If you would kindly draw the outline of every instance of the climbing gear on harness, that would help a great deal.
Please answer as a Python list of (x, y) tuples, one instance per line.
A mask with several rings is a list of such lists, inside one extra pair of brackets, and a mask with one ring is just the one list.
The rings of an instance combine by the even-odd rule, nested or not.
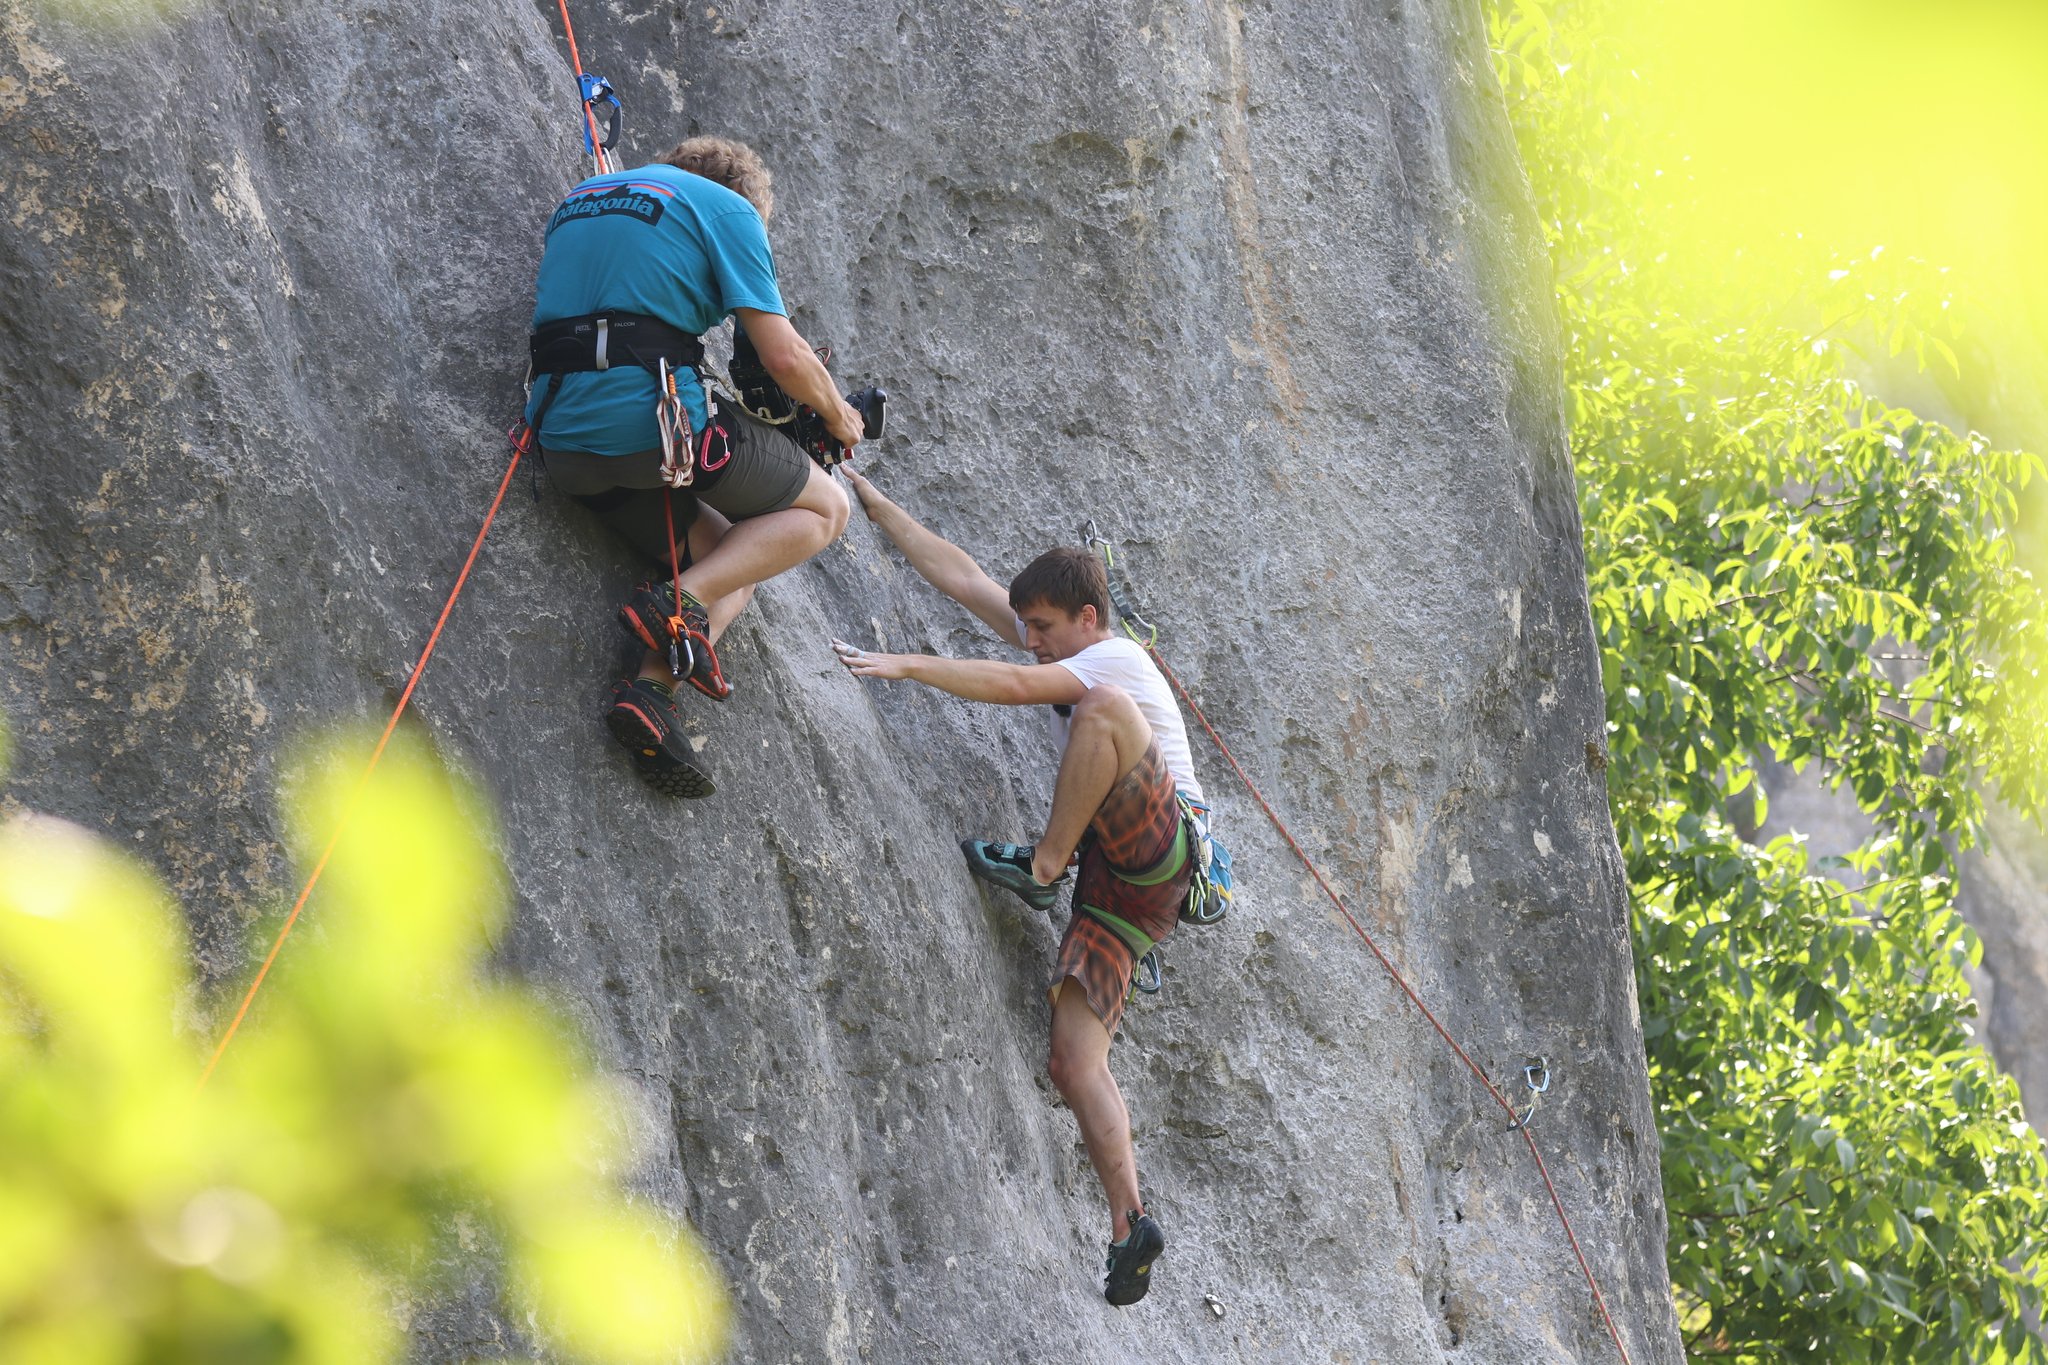
[[(1083, 531), (1091, 545), (1101, 545), (1110, 575), (1111, 602), (1126, 619), (1125, 632), (1142, 645), (1278, 833), (1392, 981), (1501, 1110), (1515, 1122), (1539, 1174), (1600, 1317), (1624, 1365), (1631, 1365), (1631, 1359), (1535, 1140), (1511, 1101), (1462, 1047), (1354, 915), (1237, 760), (1233, 753), (1156, 646), (1157, 629), (1127, 605), (1131, 597), (1118, 582), (1108, 542), (1097, 534), (1092, 518)], [(1525, 1080), (1532, 1089), (1548, 1089), (1548, 1064), (1524, 1068)], [(1142, 627), (1147, 634), (1140, 638), (1130, 623)]]
[[(749, 415), (763, 424), (783, 427), (811, 459), (829, 472), (849, 457), (845, 447), (832, 435), (823, 418), (814, 410), (791, 399), (765, 367), (743, 327), (734, 326), (733, 351), (728, 370), (733, 385), (725, 396)], [(886, 390), (873, 386), (843, 395), (845, 401), (859, 412), (863, 420), (863, 440), (882, 439), (886, 430), (888, 396)], [(831, 352), (828, 346), (816, 349), (822, 363), (829, 364)]]
[[(687, 488), (694, 482), (695, 464), (691, 447), (691, 429), (688, 414), (677, 391), (675, 372), (665, 357), (658, 362), (656, 412), (663, 458), (660, 471), (663, 484), (670, 488)], [(679, 463), (676, 453), (680, 442), (684, 457)]]
[(625, 630), (648, 649), (667, 653), (671, 674), (713, 700), (724, 701), (733, 691), (725, 677), (709, 636), (708, 614), (702, 602), (668, 582), (642, 582), (633, 588), (618, 609), (618, 619)]
[(971, 874), (980, 880), (1015, 894), (1036, 910), (1048, 913), (1056, 903), (1060, 887), (1069, 879), (1066, 871), (1052, 884), (1039, 884), (1032, 875), (1032, 862), (1036, 845), (1019, 845), (963, 838), (960, 845)]
[(1112, 1305), (1122, 1307), (1136, 1303), (1144, 1297), (1150, 1285), (1149, 1275), (1153, 1264), (1165, 1249), (1166, 1241), (1162, 1227), (1149, 1215), (1131, 1209), (1127, 1214), (1128, 1230), (1124, 1239), (1109, 1243), (1104, 1286), (1105, 1298)]
[(1210, 807), (1181, 792), (1176, 792), (1194, 847), (1194, 870), (1187, 901), (1180, 915), (1182, 922), (1203, 926), (1219, 923), (1228, 912), (1235, 895), (1231, 853), (1213, 834), (1209, 826)]
[(1133, 991), (1149, 995), (1157, 995), (1163, 987), (1163, 955), (1160, 945), (1156, 944), (1135, 963), (1132, 981)]
[(674, 706), (673, 698), (647, 678), (616, 681), (611, 690), (606, 716), (607, 727), (618, 742), (633, 754), (635, 765), (644, 782), (663, 794), (680, 798), (699, 798), (711, 795), (716, 788), (707, 772), (701, 767)]
[[(586, 113), (584, 136), (587, 154), (611, 153), (618, 142), (622, 118), (622, 105), (610, 83), (604, 77), (578, 73), (579, 88)], [(605, 135), (601, 141), (594, 140), (596, 107), (601, 104), (610, 106)]]

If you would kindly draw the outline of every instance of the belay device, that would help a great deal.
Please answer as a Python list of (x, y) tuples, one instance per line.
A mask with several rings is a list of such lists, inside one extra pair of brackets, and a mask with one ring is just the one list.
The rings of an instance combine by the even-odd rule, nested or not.
[[(733, 328), (733, 352), (729, 370), (735, 402), (752, 417), (767, 424), (784, 427), (807, 455), (828, 472), (849, 457), (845, 447), (833, 436), (818, 412), (790, 398), (767, 370), (743, 328)], [(884, 389), (872, 386), (844, 395), (845, 401), (863, 416), (863, 440), (877, 440), (885, 434), (888, 396)], [(830, 349), (819, 350), (820, 359), (829, 364)]]

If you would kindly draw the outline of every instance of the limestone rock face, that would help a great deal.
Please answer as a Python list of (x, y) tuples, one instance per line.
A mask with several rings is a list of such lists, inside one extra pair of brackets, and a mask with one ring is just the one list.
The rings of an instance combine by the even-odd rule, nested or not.
[[(782, 206), (771, 229), (798, 328), (836, 346), (843, 378), (892, 387), (896, 431), (867, 463), (881, 485), (1004, 577), (1091, 517), (1124, 545), (1173, 663), (1387, 951), (1503, 1086), (1540, 1054), (1555, 1078), (1534, 1129), (1636, 1362), (1680, 1360), (1618, 858), (1602, 795), (1600, 705), (1546, 271), (1472, 4), (740, 4), (575, 7), (584, 59), (626, 98), (629, 164), (698, 129), (751, 140), (776, 168)], [(1054, 757), (1039, 717), (845, 677), (826, 648), (833, 633), (895, 649), (1000, 652), (860, 522), (813, 563), (765, 587), (723, 651), (740, 691), (724, 707), (688, 702), (721, 790), (685, 806), (646, 793), (601, 728), (598, 704), (623, 652), (609, 610), (636, 567), (590, 517), (520, 478), (415, 700), (412, 720), (494, 795), (517, 912), (504, 959), (570, 1010), (659, 1121), (645, 1195), (698, 1227), (735, 1287), (742, 1360), (1614, 1360), (1521, 1140), (1332, 914), (1199, 734), (1197, 759), (1239, 860), (1241, 908), (1221, 926), (1169, 939), (1166, 993), (1133, 1006), (1113, 1059), (1131, 1102), (1147, 1197), (1172, 1239), (1150, 1299), (1119, 1313), (1097, 1293), (1106, 1218), (1073, 1124), (1044, 1079), (1044, 979), (1061, 922), (976, 889), (954, 847), (963, 834), (1029, 838), (1044, 814)], [(543, 218), (582, 169), (572, 81), (550, 7), (416, 0), (329, 7), (260, 0), (69, 9), (0, 0), (0, 508), (0, 693), (17, 745), (8, 799), (96, 826), (153, 860), (187, 903), (208, 977), (238, 982), (297, 881), (279, 851), (274, 795), (295, 738), (332, 720), (387, 712), (503, 471)], [(420, 1359), (488, 1357), (516, 1330), (485, 1308), (452, 1302), (412, 1320)]]
[(2048, 844), (2039, 831), (2005, 808), (1993, 806), (1985, 847), (1965, 858), (1959, 877), (1957, 906), (1983, 943), (1983, 959), (1971, 982), (1983, 1014), (1983, 1039), (2002, 1067), (2019, 1081), (2027, 1114), (2037, 1129), (2048, 1129), (2048, 1054), (2041, 1041), (2048, 1036)]

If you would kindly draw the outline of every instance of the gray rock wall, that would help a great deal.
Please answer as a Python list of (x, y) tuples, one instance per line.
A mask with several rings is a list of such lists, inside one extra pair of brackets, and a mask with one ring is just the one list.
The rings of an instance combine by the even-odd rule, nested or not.
[[(896, 6), (577, 7), (584, 58), (627, 98), (630, 161), (701, 129), (754, 141), (780, 176), (774, 240), (799, 327), (897, 394), (897, 431), (868, 464), (880, 483), (1003, 575), (1092, 515), (1126, 544), (1174, 661), (1381, 941), (1497, 1079), (1544, 1053), (1557, 1077), (1535, 1130), (1637, 1362), (1679, 1360), (1621, 878), (1595, 760), (1602, 723), (1546, 273), (1472, 5)], [(1044, 976), (1059, 924), (976, 890), (954, 851), (964, 833), (1029, 837), (1045, 809), (1053, 760), (1039, 718), (843, 677), (825, 647), (835, 632), (904, 649), (994, 650), (861, 523), (813, 564), (766, 587), (723, 651), (741, 691), (723, 708), (690, 703), (722, 790), (684, 807), (644, 793), (601, 730), (597, 705), (622, 651), (607, 613), (632, 566), (578, 508), (526, 497), (523, 475), (415, 702), (415, 721), (496, 796), (518, 908), (505, 959), (565, 1004), (660, 1119), (646, 1195), (695, 1223), (732, 1280), (743, 1360), (1609, 1360), (1614, 1357), (1520, 1142), (1330, 913), (1211, 753), (1197, 750), (1245, 883), (1239, 914), (1170, 942), (1167, 993), (1133, 1008), (1113, 1061), (1131, 1099), (1147, 1193), (1174, 1242), (1145, 1305), (1119, 1315), (1096, 1297), (1103, 1212), (1074, 1127), (1043, 1079)], [(278, 849), (273, 797), (296, 735), (390, 706), (502, 469), (541, 221), (581, 167), (568, 66), (546, 9), (438, 0), (332, 7), (255, 0), (80, 15), (0, 0), (0, 461), (0, 695), (19, 743), (8, 800), (79, 819), (145, 852), (187, 901), (206, 974), (238, 981), (296, 879)], [(498, 1353), (491, 1315), (456, 1303), (414, 1318), (422, 1360)]]

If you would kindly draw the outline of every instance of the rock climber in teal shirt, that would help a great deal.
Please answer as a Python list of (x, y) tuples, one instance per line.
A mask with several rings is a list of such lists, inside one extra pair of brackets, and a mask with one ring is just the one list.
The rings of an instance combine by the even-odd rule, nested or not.
[[(862, 439), (863, 415), (847, 404), (819, 356), (788, 321), (764, 224), (774, 205), (770, 177), (753, 150), (729, 140), (699, 137), (685, 141), (659, 163), (585, 180), (571, 191), (549, 220), (533, 315), (538, 370), (544, 337), (575, 333), (583, 358), (565, 372), (536, 374), (527, 412), (551, 483), (594, 511), (659, 569), (661, 578), (637, 586), (620, 609), (620, 621), (646, 652), (635, 677), (614, 684), (606, 723), (653, 787), (681, 797), (708, 795), (712, 784), (676, 713), (668, 650), (672, 617), (686, 641), (683, 676), (705, 695), (720, 699), (730, 691), (711, 645), (749, 600), (755, 585), (810, 558), (843, 531), (848, 497), (787, 433), (725, 403), (712, 412), (694, 366), (702, 353), (694, 338), (734, 316), (768, 372), (790, 398), (819, 412), (832, 436), (850, 450)], [(682, 459), (699, 459), (690, 488), (666, 488), (650, 336), (663, 337), (689, 427)], [(680, 598), (669, 580), (680, 564)]]

